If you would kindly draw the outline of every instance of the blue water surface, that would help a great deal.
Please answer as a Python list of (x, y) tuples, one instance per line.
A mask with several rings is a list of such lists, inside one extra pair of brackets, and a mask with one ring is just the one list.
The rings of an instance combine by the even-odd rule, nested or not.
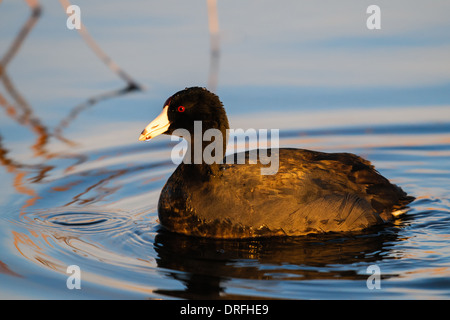
[[(3, 69), (0, 85), (0, 299), (234, 299), (238, 298), (325, 299), (450, 299), (450, 42), (448, 13), (450, 5), (447, 1), (377, 1), (382, 11), (382, 30), (368, 30), (366, 25), (368, 1), (288, 1), (282, 4), (276, 1), (227, 1), (218, 3), (220, 53), (218, 61), (211, 55), (206, 1), (103, 1), (78, 1), (83, 22), (100, 47), (144, 89), (121, 94), (128, 84), (99, 60), (76, 30), (67, 30), (65, 13), (59, 3), (43, 3), (42, 14), (9, 63)], [(215, 91), (224, 103), (233, 128), (280, 129), (280, 146), (312, 149), (329, 152), (351, 152), (369, 159), (381, 173), (416, 198), (409, 211), (392, 223), (352, 235), (316, 235), (291, 239), (215, 240), (194, 238), (168, 233), (160, 228), (157, 215), (158, 194), (176, 166), (170, 159), (173, 141), (163, 136), (146, 143), (136, 141), (142, 129), (160, 112), (164, 100), (176, 91), (195, 84)], [(0, 59), (8, 51), (31, 13), (24, 1), (3, 0), (0, 5)], [(69, 290), (66, 284), (70, 264), (81, 268), (81, 290)], [(373, 265), (380, 269), (380, 288), (370, 290), (368, 282)]]

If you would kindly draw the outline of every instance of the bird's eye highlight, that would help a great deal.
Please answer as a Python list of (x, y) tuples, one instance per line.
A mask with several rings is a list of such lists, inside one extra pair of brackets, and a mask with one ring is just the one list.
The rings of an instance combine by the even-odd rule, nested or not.
[(184, 112), (185, 111), (185, 107), (183, 106), (179, 106), (177, 109), (178, 112)]

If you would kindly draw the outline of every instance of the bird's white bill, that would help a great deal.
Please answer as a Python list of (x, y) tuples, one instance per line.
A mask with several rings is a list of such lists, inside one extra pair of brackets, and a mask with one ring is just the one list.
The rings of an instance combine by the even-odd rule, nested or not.
[(160, 114), (151, 122), (150, 122), (142, 132), (139, 138), (139, 141), (145, 141), (153, 138), (167, 131), (170, 125), (168, 118), (167, 111), (168, 113), (168, 106), (165, 106)]

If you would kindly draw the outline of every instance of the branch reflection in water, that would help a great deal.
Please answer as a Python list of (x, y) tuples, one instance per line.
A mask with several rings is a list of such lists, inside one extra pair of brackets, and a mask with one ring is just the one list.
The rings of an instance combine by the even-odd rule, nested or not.
[[(36, 136), (36, 142), (31, 146), (35, 159), (41, 158), (40, 163), (31, 165), (21, 163), (7, 156), (9, 152), (4, 143), (0, 131), (0, 163), (15, 175), (14, 182), (14, 187), (18, 193), (22, 193), (31, 197), (22, 208), (22, 210), (34, 204), (39, 197), (33, 189), (29, 187), (29, 183), (24, 181), (29, 174), (34, 175), (27, 180), (37, 184), (55, 167), (47, 164), (49, 160), (57, 158), (70, 159), (77, 159), (77, 165), (87, 160), (85, 156), (65, 152), (61, 153), (50, 153), (46, 149), (52, 137), (56, 138), (70, 146), (75, 144), (63, 136), (62, 131), (70, 125), (82, 111), (97, 104), (102, 101), (113, 98), (142, 89), (143, 88), (108, 57), (89, 34), (84, 24), (79, 31), (86, 43), (101, 60), (114, 72), (127, 83), (125, 87), (97, 95), (74, 107), (67, 117), (61, 120), (52, 133), (50, 129), (35, 114), (31, 106), (16, 87), (7, 73), (7, 66), (19, 51), (24, 41), (41, 16), (42, 8), (37, 0), (27, 0), (26, 2), (32, 11), (30, 16), (0, 61), (0, 80), (5, 90), (14, 102), (9, 102), (7, 98), (0, 93), (0, 106), (5, 109), (5, 114), (22, 126), (29, 128)], [(71, 4), (68, 0), (60, 0), (64, 10)]]

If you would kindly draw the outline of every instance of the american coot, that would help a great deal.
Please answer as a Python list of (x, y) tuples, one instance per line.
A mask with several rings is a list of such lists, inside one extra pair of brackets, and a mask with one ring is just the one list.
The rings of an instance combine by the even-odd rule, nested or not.
[[(399, 187), (391, 183), (377, 172), (369, 161), (349, 153), (327, 153), (298, 149), (282, 148), (276, 150), (279, 158), (279, 167), (277, 173), (270, 175), (261, 174), (261, 162), (249, 162), (249, 151), (245, 152), (246, 164), (214, 163), (210, 164), (203, 162), (195, 164), (180, 163), (161, 191), (158, 207), (160, 223), (169, 230), (189, 235), (218, 238), (240, 238), (266, 236), (297, 236), (314, 233), (357, 231), (392, 220), (397, 213), (415, 198), (409, 196)], [(161, 134), (176, 134), (175, 129), (185, 129), (190, 135), (188, 153), (195, 149), (194, 121), (201, 121), (203, 133), (208, 129), (217, 129), (226, 137), (228, 120), (222, 104), (216, 95), (203, 88), (193, 87), (178, 92), (167, 100), (160, 115), (143, 130), (139, 139), (143, 142)], [(223, 138), (222, 149), (226, 149), (227, 139)], [(202, 142), (202, 149), (207, 145)]]

